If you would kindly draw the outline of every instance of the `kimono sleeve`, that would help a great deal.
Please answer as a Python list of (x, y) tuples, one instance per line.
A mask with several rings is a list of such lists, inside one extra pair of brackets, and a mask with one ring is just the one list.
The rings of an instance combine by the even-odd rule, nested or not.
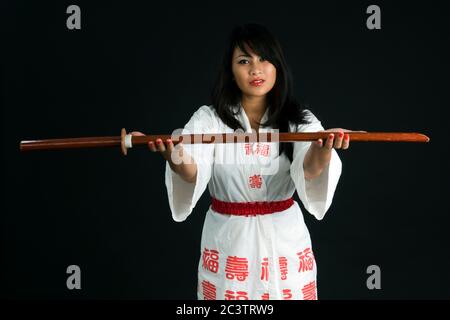
[[(183, 144), (183, 150), (189, 154), (194, 160), (197, 165), (197, 172), (196, 181), (192, 183), (187, 182), (171, 169), (168, 162), (166, 160), (165, 177), (165, 182), (167, 190), (170, 209), (172, 213), (172, 218), (177, 222), (181, 222), (187, 219), (206, 188), (211, 177), (212, 168), (214, 157), (214, 144)], [(195, 112), (182, 131), (182, 134), (194, 134), (215, 133), (216, 128), (215, 123), (217, 123), (212, 110), (207, 106), (202, 106)]]
[[(342, 163), (335, 149), (333, 148), (330, 162), (319, 176), (310, 181), (305, 180), (303, 166), (304, 158), (312, 142), (294, 142), (293, 155), (293, 160), (290, 167), (290, 171), (291, 177), (294, 182), (298, 195), (304, 206), (307, 211), (321, 221), (328, 210), (331, 204), (342, 170)], [(307, 110), (311, 124), (301, 125), (297, 126), (297, 132), (316, 132), (324, 129), (319, 120), (313, 115), (311, 111)]]

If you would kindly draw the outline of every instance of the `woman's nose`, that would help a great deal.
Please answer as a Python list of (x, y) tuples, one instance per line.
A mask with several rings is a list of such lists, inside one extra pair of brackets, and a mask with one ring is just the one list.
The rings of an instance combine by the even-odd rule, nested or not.
[(252, 75), (256, 75), (262, 73), (261, 68), (258, 66), (253, 66), (250, 72), (251, 72)]

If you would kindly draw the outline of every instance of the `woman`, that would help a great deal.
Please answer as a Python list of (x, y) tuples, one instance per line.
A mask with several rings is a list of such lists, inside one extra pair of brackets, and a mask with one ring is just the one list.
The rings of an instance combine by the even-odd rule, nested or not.
[[(207, 211), (202, 234), (197, 293), (199, 299), (317, 299), (316, 266), (309, 234), (299, 204), (291, 199), (296, 190), (306, 210), (320, 220), (329, 208), (341, 173), (342, 164), (335, 149), (348, 149), (350, 140), (346, 130), (339, 128), (324, 130), (320, 122), (309, 109), (304, 109), (293, 98), (291, 77), (279, 43), (265, 27), (257, 24), (248, 24), (236, 28), (232, 31), (226, 53), (213, 89), (211, 104), (200, 107), (185, 126), (182, 133), (232, 133), (239, 128), (247, 133), (286, 132), (311, 132), (324, 131), (331, 132), (325, 142), (320, 139), (313, 142), (275, 143), (178, 144), (175, 148), (171, 140), (149, 142), (150, 151), (161, 152), (167, 161), (165, 177), (170, 209), (174, 220), (180, 222), (188, 218), (207, 185), (212, 198), (212, 204)], [(219, 161), (222, 155), (234, 155), (234, 162)], [(265, 162), (271, 166), (271, 171), (261, 164)], [(137, 136), (143, 133), (133, 132)]]

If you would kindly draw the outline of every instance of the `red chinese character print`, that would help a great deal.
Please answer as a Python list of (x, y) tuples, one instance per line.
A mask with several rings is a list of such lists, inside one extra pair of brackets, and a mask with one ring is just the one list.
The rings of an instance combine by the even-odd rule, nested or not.
[(256, 154), (260, 154), (260, 151), (261, 147), (259, 143), (256, 144), (255, 152)]
[(249, 300), (248, 295), (248, 293), (243, 291), (239, 291), (235, 292), (230, 290), (226, 290), (225, 295), (225, 300)]
[(248, 274), (248, 262), (247, 258), (238, 257), (234, 256), (228, 256), (227, 258), (225, 271), (227, 279), (233, 280), (236, 277), (238, 281), (243, 281), (247, 278)]
[(262, 144), (260, 153), (262, 156), (268, 157), (270, 152), (270, 145), (266, 144)]
[(313, 281), (304, 286), (302, 289), (303, 297), (304, 300), (317, 300), (316, 289), (316, 283), (317, 282)]
[(288, 269), (287, 266), (287, 258), (285, 257), (279, 257), (279, 261), (280, 269), (281, 278), (282, 280), (286, 280), (287, 278)]
[(204, 280), (202, 281), (202, 285), (204, 300), (216, 300), (216, 289), (215, 285), (208, 281)]
[(244, 145), (245, 155), (251, 155), (255, 154), (260, 155), (267, 157), (269, 156), (270, 152), (270, 145), (266, 144), (255, 143), (255, 148), (254, 152), (252, 149), (252, 145), (249, 143), (245, 143)]
[(292, 299), (292, 296), (291, 289), (283, 289), (283, 298), (284, 300), (288, 300)]
[(263, 258), (263, 262), (261, 264), (261, 280), (266, 281), (268, 281), (269, 272), (268, 271), (268, 258), (266, 257), (267, 258)]
[(250, 188), (261, 188), (262, 183), (262, 179), (261, 175), (254, 175), (249, 177), (249, 184)]
[(250, 143), (245, 143), (244, 146), (245, 151), (245, 155), (250, 155), (252, 152)]
[(269, 300), (269, 293), (265, 293), (261, 296), (261, 300)]
[(218, 273), (219, 263), (219, 252), (216, 250), (210, 250), (206, 248), (205, 247), (202, 256), (202, 262), (203, 260), (202, 266), (203, 268), (208, 270), (214, 273)]
[(311, 248), (307, 248), (302, 252), (298, 252), (297, 254), (299, 257), (299, 267), (298, 272), (304, 272), (308, 271), (313, 270), (314, 264), (314, 257)]

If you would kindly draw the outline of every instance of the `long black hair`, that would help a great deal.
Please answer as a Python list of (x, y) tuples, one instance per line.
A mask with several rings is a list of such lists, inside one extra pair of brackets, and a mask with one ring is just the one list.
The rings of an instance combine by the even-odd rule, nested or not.
[[(307, 119), (307, 114), (304, 107), (300, 103), (296, 101), (293, 95), (293, 84), (291, 72), (286, 62), (281, 46), (278, 41), (273, 35), (265, 26), (254, 23), (250, 23), (234, 27), (229, 37), (227, 47), (215, 81), (212, 88), (211, 95), (211, 103), (218, 115), (224, 123), (234, 130), (240, 128), (244, 130), (243, 126), (235, 117), (236, 113), (233, 112), (233, 106), (239, 105), (242, 97), (242, 92), (233, 79), (232, 66), (232, 60), (234, 49), (238, 46), (245, 54), (250, 55), (245, 48), (246, 45), (257, 54), (274, 65), (276, 69), (276, 80), (274, 86), (269, 92), (267, 96), (268, 108), (268, 120), (264, 123), (259, 123), (259, 125), (264, 127), (271, 126), (275, 129), (279, 129), (279, 132), (289, 132), (289, 122), (297, 125), (310, 123)], [(293, 143), (280, 143), (279, 155), (286, 151), (286, 155), (292, 163)]]

